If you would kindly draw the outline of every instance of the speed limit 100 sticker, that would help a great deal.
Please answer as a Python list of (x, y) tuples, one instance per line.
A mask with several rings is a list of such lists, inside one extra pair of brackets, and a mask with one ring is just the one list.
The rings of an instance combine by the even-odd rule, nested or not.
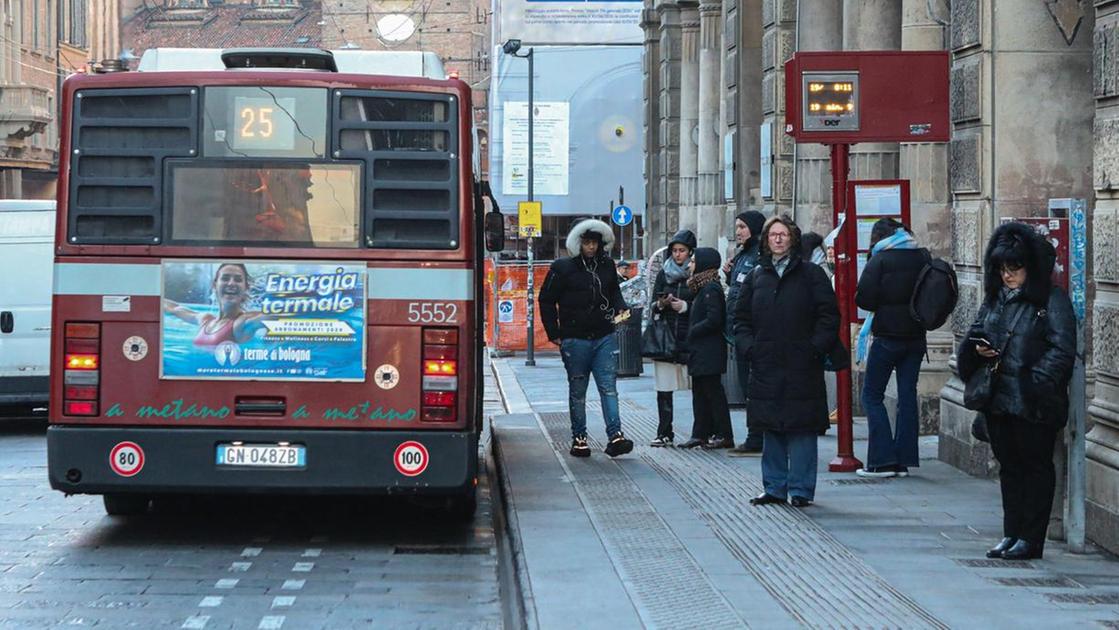
[(397, 471), (403, 475), (413, 477), (422, 474), (428, 466), (430, 460), (428, 450), (421, 443), (414, 441), (408, 441), (400, 444), (396, 449), (394, 455), (394, 464)]
[(117, 443), (110, 452), (109, 461), (111, 469), (117, 474), (124, 477), (130, 477), (139, 473), (143, 468), (145, 459), (143, 450), (138, 444), (128, 441)]

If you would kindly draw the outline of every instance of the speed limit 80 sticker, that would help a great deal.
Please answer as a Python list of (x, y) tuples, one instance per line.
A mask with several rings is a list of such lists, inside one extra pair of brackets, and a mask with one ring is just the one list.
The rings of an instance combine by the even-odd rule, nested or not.
[(421, 443), (414, 441), (407, 441), (400, 444), (394, 452), (394, 464), (397, 471), (401, 474), (410, 477), (418, 476), (426, 470), (430, 461), (428, 450)]
[(115, 445), (110, 452), (109, 463), (113, 472), (123, 477), (133, 477), (143, 469), (145, 459), (143, 449), (136, 443), (129, 441), (124, 441)]

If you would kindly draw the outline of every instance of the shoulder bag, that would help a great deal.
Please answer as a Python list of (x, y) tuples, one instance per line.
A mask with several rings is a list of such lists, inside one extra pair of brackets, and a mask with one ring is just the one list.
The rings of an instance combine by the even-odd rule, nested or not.
[(1019, 320), (1024, 312), (1031, 309), (1029, 305), (1025, 305), (1014, 317), (1007, 331), (1006, 337), (998, 350), (999, 354), (993, 360), (987, 362), (973, 373), (965, 385), (964, 396), (964, 405), (967, 409), (977, 411), (986, 409), (992, 400), (994, 393), (994, 381), (1000, 366), (1002, 354), (1005, 350)]

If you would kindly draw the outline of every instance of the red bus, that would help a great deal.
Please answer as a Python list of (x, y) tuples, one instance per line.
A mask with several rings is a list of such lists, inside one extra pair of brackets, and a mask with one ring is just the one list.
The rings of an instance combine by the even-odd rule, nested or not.
[(471, 90), (459, 79), (447, 78), (433, 54), (294, 49), (164, 50), (146, 52), (138, 70), (73, 76), (64, 83), (54, 280), (48, 445), (50, 485), (66, 494), (102, 494), (108, 514), (142, 513), (154, 496), (185, 493), (408, 494), (441, 496), (463, 516), (474, 512), (481, 413), (482, 184), (475, 179)]

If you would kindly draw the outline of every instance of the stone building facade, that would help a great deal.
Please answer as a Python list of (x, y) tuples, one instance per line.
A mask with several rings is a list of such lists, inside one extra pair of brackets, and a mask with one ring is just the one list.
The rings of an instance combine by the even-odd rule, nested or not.
[[(1089, 212), (1089, 256), (1087, 512), (1089, 538), (1113, 551), (1119, 551), (1119, 175), (1119, 37), (1119, 0), (701, 0), (646, 0), (644, 16), (649, 203), (662, 223), (648, 235), (651, 247), (678, 227), (698, 227), (702, 244), (726, 243), (734, 213), (747, 209), (793, 214), (800, 226), (823, 233), (832, 228), (830, 164), (825, 146), (797, 145), (784, 133), (785, 113), (783, 64), (798, 50), (948, 50), (951, 58), (950, 76), (952, 141), (940, 144), (900, 143), (855, 145), (851, 157), (851, 178), (906, 178), (911, 184), (912, 228), (923, 243), (954, 262), (961, 284), (960, 306), (945, 328), (930, 335), (930, 362), (924, 365), (920, 388), (923, 431), (940, 434), (940, 458), (974, 474), (991, 475), (994, 467), (988, 448), (970, 437), (972, 413), (962, 408), (962, 384), (954, 375), (953, 347), (975, 316), (981, 297), (982, 255), (987, 239), (1003, 218), (1045, 216), (1050, 198), (1085, 198)], [(704, 54), (719, 37), (721, 55)], [(718, 26), (703, 17), (721, 14)]]
[(57, 174), (58, 112), (57, 94), (63, 79), (70, 74), (86, 70), (93, 61), (119, 54), (119, 17), (116, 0), (23, 0), (0, 3), (0, 110), (3, 114), (0, 124), (0, 198), (54, 198)]

